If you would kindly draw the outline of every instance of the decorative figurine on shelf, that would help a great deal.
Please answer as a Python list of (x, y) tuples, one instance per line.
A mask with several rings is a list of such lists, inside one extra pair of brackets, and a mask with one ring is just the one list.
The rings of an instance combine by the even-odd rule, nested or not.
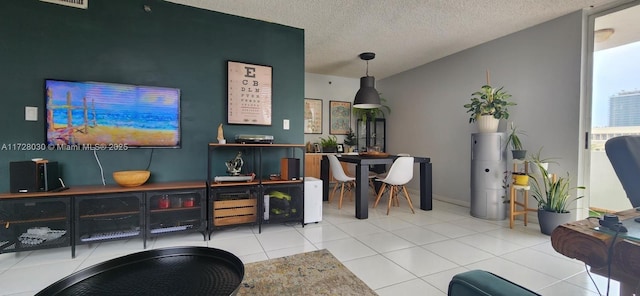
[(243, 165), (242, 153), (243, 152), (239, 151), (234, 159), (231, 160), (226, 162), (225, 163), (227, 167), (227, 171), (230, 175), (235, 176), (239, 176)]
[(219, 124), (218, 129), (217, 139), (220, 145), (221, 144), (226, 144), (226, 141), (224, 137), (223, 130), (223, 123)]

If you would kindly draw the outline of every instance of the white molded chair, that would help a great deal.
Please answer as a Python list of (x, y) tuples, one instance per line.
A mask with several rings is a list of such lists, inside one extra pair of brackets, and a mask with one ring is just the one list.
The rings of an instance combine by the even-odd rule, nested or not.
[[(378, 179), (383, 179), (387, 177), (388, 171), (386, 171), (381, 173), (375, 174), (375, 177)], [(407, 153), (397, 153), (399, 154), (395, 154), (399, 157), (408, 157), (411, 155)]]
[(385, 178), (375, 180), (382, 182), (382, 185), (377, 196), (373, 207), (375, 208), (378, 204), (382, 196), (388, 188), (389, 193), (389, 197), (387, 211), (388, 216), (393, 200), (398, 204), (398, 193), (401, 189), (405, 196), (413, 213), (415, 213), (409, 194), (406, 189), (405, 185), (413, 178), (413, 172), (414, 158), (412, 157), (402, 156), (404, 157), (399, 157), (394, 161)]
[(333, 177), (338, 183), (334, 187), (334, 188), (329, 197), (329, 203), (330, 203), (338, 187), (341, 188), (338, 208), (340, 209), (342, 205), (342, 202), (344, 194), (345, 185), (347, 185), (349, 190), (355, 186), (355, 177), (347, 176), (342, 167), (339, 161), (335, 155), (329, 154), (331, 155), (327, 155), (328, 160), (329, 158), (330, 167)]

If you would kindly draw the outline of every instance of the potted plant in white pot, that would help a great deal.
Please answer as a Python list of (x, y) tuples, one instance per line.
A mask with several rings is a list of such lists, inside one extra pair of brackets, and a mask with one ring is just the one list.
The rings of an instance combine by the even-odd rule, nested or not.
[(540, 176), (531, 175), (531, 195), (535, 198), (538, 203), (538, 217), (540, 228), (542, 233), (548, 235), (558, 226), (565, 223), (571, 222), (572, 216), (568, 208), (573, 202), (583, 197), (583, 196), (572, 198), (570, 193), (575, 189), (585, 189), (584, 186), (571, 187), (571, 179), (569, 173), (564, 177), (559, 177), (554, 174), (550, 174), (546, 168), (539, 162), (532, 162), (540, 172)]
[(536, 174), (541, 174), (540, 169), (539, 171), (538, 167), (542, 167), (546, 170), (548, 170), (549, 164), (552, 163), (558, 164), (555, 160), (557, 158), (542, 158), (541, 156), (541, 152), (543, 148), (544, 147), (540, 147), (540, 148), (537, 152), (533, 153), (531, 153), (529, 157), (529, 162), (533, 165), (529, 168), (531, 168), (531, 173)]
[(516, 103), (508, 101), (512, 96), (501, 87), (496, 89), (489, 85), (489, 80), (487, 84), (482, 86), (479, 91), (472, 93), (471, 102), (464, 105), (464, 108), (467, 108), (467, 113), (470, 113), (469, 124), (478, 121), (479, 132), (483, 133), (488, 132), (496, 132), (498, 128), (499, 119), (509, 119), (508, 107), (516, 105)]

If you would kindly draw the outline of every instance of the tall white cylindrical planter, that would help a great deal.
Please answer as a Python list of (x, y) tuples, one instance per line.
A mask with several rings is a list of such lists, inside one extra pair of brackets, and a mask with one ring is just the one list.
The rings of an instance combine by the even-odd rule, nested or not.
[(475, 217), (492, 220), (504, 220), (507, 216), (506, 190), (503, 186), (504, 175), (507, 168), (507, 156), (506, 145), (507, 135), (504, 133), (476, 133), (471, 135), (471, 179), (470, 214)]
[(478, 117), (476, 121), (477, 121), (478, 129), (480, 133), (493, 133), (497, 132), (499, 124), (499, 119), (494, 118), (493, 115), (483, 115)]

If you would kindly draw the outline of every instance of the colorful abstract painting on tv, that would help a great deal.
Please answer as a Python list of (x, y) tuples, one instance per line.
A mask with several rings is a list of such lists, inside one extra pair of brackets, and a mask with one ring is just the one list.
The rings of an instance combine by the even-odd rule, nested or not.
[(45, 84), (46, 92), (46, 124), (47, 144), (52, 145), (125, 145), (129, 147), (180, 147), (180, 90), (175, 88), (144, 86), (95, 82), (82, 82), (51, 80), (46, 80)]

